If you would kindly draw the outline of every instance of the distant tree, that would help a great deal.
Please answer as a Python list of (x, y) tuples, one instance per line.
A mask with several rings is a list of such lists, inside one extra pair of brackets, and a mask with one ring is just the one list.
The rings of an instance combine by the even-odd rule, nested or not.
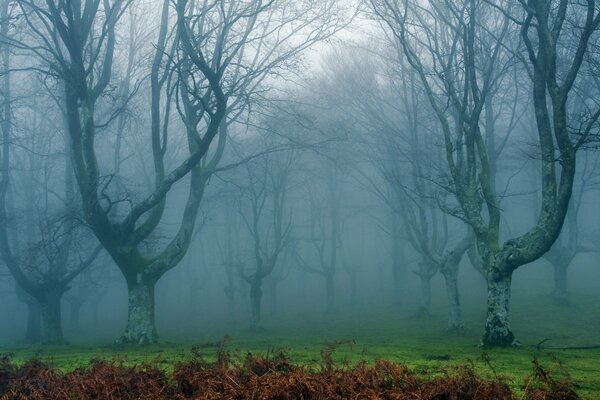
[[(13, 147), (17, 140), (13, 126), (15, 122), (11, 86), (10, 50), (5, 41), (2, 45), (2, 109), (1, 113), (2, 151), (0, 174), (0, 255), (21, 290), (29, 306), (28, 339), (33, 340), (37, 335), (37, 308), (32, 299), (39, 304), (41, 323), (41, 342), (55, 344), (64, 342), (61, 318), (61, 298), (69, 288), (69, 284), (80, 272), (89, 267), (101, 250), (100, 245), (94, 249), (85, 228), (79, 222), (79, 206), (73, 183), (73, 176), (68, 153), (63, 152), (58, 163), (42, 155), (57, 151), (51, 138), (35, 136), (43, 127), (37, 123), (41, 120), (41, 107), (34, 102), (31, 112), (32, 118), (31, 134), (22, 140), (21, 146), (27, 150), (18, 156)], [(4, 1), (0, 4), (1, 36), (8, 39), (14, 34), (10, 32), (11, 20), (9, 1)], [(23, 172), (17, 173), (13, 164), (18, 164)], [(21, 196), (22, 200), (16, 205), (16, 196)], [(59, 111), (59, 126), (63, 122)], [(48, 124), (52, 119), (46, 118)]]
[(242, 265), (239, 272), (250, 288), (251, 322), (251, 330), (260, 330), (263, 287), (263, 280), (271, 274), (281, 261), (284, 252), (290, 243), (292, 226), (291, 212), (288, 208), (288, 203), (290, 179), (298, 155), (293, 150), (284, 153), (268, 154), (255, 161), (250, 162), (245, 165), (247, 186), (242, 187), (244, 202), (241, 213), (251, 238), (252, 256), (249, 265)]
[[(324, 167), (324, 179), (317, 181), (319, 185), (310, 185), (309, 201), (310, 207), (310, 244), (314, 250), (316, 262), (307, 261), (301, 253), (295, 254), (303, 271), (321, 276), (325, 282), (326, 306), (326, 312), (332, 312), (335, 300), (335, 277), (338, 269), (339, 259), (338, 255), (340, 250), (343, 231), (343, 219), (341, 215), (342, 201), (341, 168), (335, 160), (324, 158), (320, 164)], [(318, 192), (322, 193), (322, 200), (318, 196)]]

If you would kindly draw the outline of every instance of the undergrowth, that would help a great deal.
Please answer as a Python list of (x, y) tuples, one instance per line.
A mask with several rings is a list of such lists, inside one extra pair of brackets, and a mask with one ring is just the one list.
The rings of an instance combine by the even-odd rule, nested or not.
[(198, 347), (192, 350), (188, 358), (171, 365), (172, 373), (167, 373), (164, 365), (148, 362), (129, 366), (118, 360), (92, 360), (88, 365), (65, 373), (38, 359), (32, 359), (20, 365), (14, 364), (11, 355), (0, 356), (0, 399), (58, 399), (257, 399), (396, 399), (466, 400), (475, 399), (575, 400), (579, 399), (572, 382), (557, 360), (558, 370), (550, 370), (534, 359), (531, 374), (524, 379), (523, 393), (515, 394), (503, 376), (494, 373), (492, 378), (483, 378), (476, 372), (473, 364), (443, 369), (434, 374), (412, 369), (403, 364), (379, 359), (373, 364), (362, 362), (352, 365), (335, 365), (332, 354), (340, 346), (351, 342), (333, 342), (325, 344), (321, 353), (322, 361), (319, 367), (312, 368), (291, 363), (284, 349), (272, 349), (261, 355), (248, 353), (237, 362), (225, 346), (230, 341), (227, 337), (216, 347), (216, 361), (208, 362)]

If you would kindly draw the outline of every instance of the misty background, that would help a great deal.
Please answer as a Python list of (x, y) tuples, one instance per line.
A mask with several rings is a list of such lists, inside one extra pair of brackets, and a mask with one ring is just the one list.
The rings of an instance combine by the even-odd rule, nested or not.
[[(486, 330), (485, 344), (514, 344), (512, 332), (494, 336), (493, 330), (508, 326), (508, 320), (496, 321), (489, 304), (510, 304), (514, 322), (536, 320), (530, 303), (577, 309), (579, 301), (599, 305), (600, 154), (596, 148), (600, 102), (599, 7), (556, 1), (532, 1), (540, 7), (528, 10), (513, 2), (372, 0), (363, 2), (265, 0), (50, 2), (1, 0), (2, 170), (0, 210), (0, 343), (142, 343), (250, 333), (260, 335), (305, 329), (326, 333), (340, 320), (351, 330), (375, 315), (401, 327), (405, 318), (433, 318), (439, 331)], [(553, 74), (560, 84), (568, 82), (574, 70), (573, 84), (558, 91), (544, 79), (540, 101), (538, 74)], [(547, 51), (539, 26), (554, 26), (554, 52)], [(508, 293), (496, 292), (496, 283), (508, 280)], [(554, 108), (564, 94), (565, 109)], [(536, 20), (524, 37), (523, 26)], [(591, 332), (600, 321), (589, 321)]]

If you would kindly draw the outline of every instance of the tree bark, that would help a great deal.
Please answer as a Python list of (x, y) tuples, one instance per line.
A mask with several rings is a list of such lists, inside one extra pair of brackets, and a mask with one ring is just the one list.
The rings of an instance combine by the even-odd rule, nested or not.
[(464, 322), (463, 318), (458, 285), (458, 265), (453, 265), (441, 270), (445, 280), (448, 305), (448, 331), (460, 331), (464, 329)]
[(485, 325), (485, 331), (483, 339), (483, 345), (487, 347), (506, 347), (518, 344), (510, 328), (509, 315), (509, 308), (510, 304), (512, 273), (508, 274), (492, 273), (488, 278), (487, 309), (487, 315)]
[(62, 328), (61, 299), (63, 292), (54, 290), (48, 290), (39, 297), (40, 306), (42, 333), (42, 344), (65, 344)]
[(117, 342), (121, 344), (151, 344), (158, 342), (158, 335), (155, 326), (154, 307), (155, 309), (155, 293), (154, 295), (156, 281), (144, 277), (137, 273), (135, 279), (127, 279), (128, 293), (128, 317), (126, 329)]

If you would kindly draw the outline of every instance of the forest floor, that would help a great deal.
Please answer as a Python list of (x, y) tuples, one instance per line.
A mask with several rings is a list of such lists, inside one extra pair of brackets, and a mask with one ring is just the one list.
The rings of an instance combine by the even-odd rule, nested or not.
[[(483, 318), (481, 311), (476, 308), (465, 307), (465, 331), (458, 333), (444, 332), (445, 318), (443, 308), (435, 309), (432, 315), (413, 317), (404, 312), (394, 315), (394, 305), (377, 309), (370, 305), (343, 308), (333, 315), (307, 311), (294, 314), (265, 316), (264, 332), (249, 332), (241, 327), (220, 328), (212, 326), (205, 335), (189, 340), (189, 333), (163, 327), (162, 338), (168, 338), (157, 345), (138, 347), (76, 344), (67, 346), (13, 346), (0, 348), (0, 353), (10, 353), (15, 362), (20, 363), (32, 358), (39, 358), (64, 371), (89, 364), (91, 359), (113, 360), (131, 365), (149, 362), (163, 367), (169, 372), (175, 362), (189, 360), (192, 355), (200, 353), (209, 361), (215, 359), (215, 354), (221, 346), (230, 353), (234, 362), (243, 360), (248, 353), (263, 355), (275, 351), (285, 351), (291, 362), (319, 370), (323, 368), (324, 360), (330, 352), (337, 367), (353, 366), (362, 361), (372, 363), (381, 359), (401, 363), (420, 373), (434, 376), (446, 369), (461, 365), (472, 365), (478, 375), (492, 379), (498, 376), (505, 377), (512, 390), (521, 394), (534, 368), (533, 360), (537, 359), (547, 370), (559, 377), (570, 376), (577, 392), (583, 399), (600, 399), (600, 348), (583, 348), (600, 345), (600, 308), (597, 295), (581, 295), (571, 300), (577, 306), (559, 306), (547, 297), (538, 297), (522, 302), (515, 302), (512, 312), (513, 330), (522, 343), (522, 347), (505, 349), (483, 349), (479, 347)], [(222, 340), (226, 333), (228, 340)]]

